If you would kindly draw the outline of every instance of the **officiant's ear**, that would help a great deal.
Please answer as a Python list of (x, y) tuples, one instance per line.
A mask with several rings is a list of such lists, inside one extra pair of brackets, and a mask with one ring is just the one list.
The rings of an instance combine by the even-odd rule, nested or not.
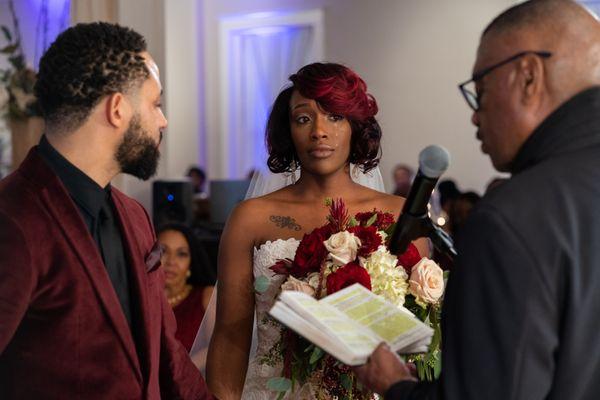
[(122, 128), (128, 126), (129, 121), (131, 118), (133, 111), (131, 103), (127, 97), (121, 91), (108, 95), (105, 101), (104, 109), (106, 117), (106, 121), (114, 128)]

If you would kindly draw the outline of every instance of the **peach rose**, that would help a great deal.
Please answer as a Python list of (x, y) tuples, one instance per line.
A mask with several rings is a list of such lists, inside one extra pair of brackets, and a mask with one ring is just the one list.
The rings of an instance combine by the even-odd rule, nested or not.
[(291, 274), (288, 278), (281, 286), (282, 291), (286, 290), (303, 292), (304, 293), (314, 297), (315, 289), (308, 283), (295, 278)]
[(438, 302), (444, 293), (444, 279), (442, 270), (433, 260), (423, 257), (417, 264), (413, 266), (410, 277), (409, 284), (409, 292), (414, 295), (418, 304), (424, 307), (428, 304), (433, 304)]

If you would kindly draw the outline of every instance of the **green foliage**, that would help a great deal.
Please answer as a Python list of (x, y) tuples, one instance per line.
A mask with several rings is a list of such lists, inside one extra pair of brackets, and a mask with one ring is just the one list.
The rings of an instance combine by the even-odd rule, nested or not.
[(377, 221), (377, 213), (374, 213), (369, 219), (366, 223), (367, 228)]
[(275, 378), (270, 378), (267, 382), (267, 389), (278, 392), (286, 392), (292, 388), (292, 382), (290, 379), (282, 377), (273, 377)]

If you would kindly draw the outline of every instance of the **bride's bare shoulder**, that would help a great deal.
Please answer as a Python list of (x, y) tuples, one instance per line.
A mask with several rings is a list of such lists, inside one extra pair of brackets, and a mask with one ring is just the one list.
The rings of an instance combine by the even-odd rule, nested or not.
[(363, 193), (363, 198), (366, 206), (368, 204), (367, 208), (375, 208), (382, 211), (386, 212), (397, 213), (402, 207), (405, 201), (406, 200), (402, 197), (374, 190), (366, 187)]
[(286, 187), (275, 192), (262, 196), (242, 201), (235, 207), (230, 216), (229, 220), (238, 223), (246, 224), (247, 223), (252, 224), (263, 221), (276, 210), (281, 208), (285, 203), (290, 201)]

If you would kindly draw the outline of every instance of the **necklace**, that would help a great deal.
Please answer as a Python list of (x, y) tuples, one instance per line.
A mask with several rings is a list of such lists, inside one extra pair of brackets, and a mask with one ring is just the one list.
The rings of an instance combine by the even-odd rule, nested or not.
[(190, 294), (192, 290), (192, 286), (190, 285), (185, 285), (182, 291), (179, 293), (173, 296), (169, 297), (167, 297), (168, 304), (172, 307), (176, 306), (184, 300)]

